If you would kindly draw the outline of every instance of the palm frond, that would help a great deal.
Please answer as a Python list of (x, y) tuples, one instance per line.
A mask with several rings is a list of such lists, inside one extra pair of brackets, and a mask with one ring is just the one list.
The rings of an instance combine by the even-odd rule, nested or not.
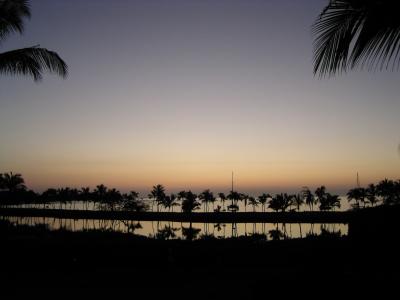
[(68, 68), (65, 62), (61, 59), (57, 53), (46, 49), (35, 46), (36, 47), (32, 47), (14, 50), (2, 53), (0, 53), (0, 73), (15, 75), (31, 75), (35, 81), (40, 81), (44, 70), (54, 73), (64, 78), (68, 75)]
[(353, 68), (359, 65), (362, 67), (366, 66), (369, 68), (380, 68), (378, 69), (388, 68), (391, 63), (393, 67), (395, 67), (399, 52), (400, 32), (400, 24), (399, 13), (400, 5), (395, 3), (397, 1), (375, 1), (374, 5), (369, 6), (365, 13), (365, 19), (355, 42), (350, 59)]
[(313, 26), (313, 32), (316, 36), (314, 44), (314, 74), (319, 72), (321, 76), (327, 74), (332, 75), (338, 72), (346, 71), (348, 64), (348, 59), (351, 42), (355, 36), (359, 28), (362, 23), (363, 15), (362, 11), (355, 9), (346, 1), (332, 1), (324, 10)]
[(30, 18), (30, 8), (27, 0), (0, 0), (0, 41), (4, 39), (8, 34), (15, 32), (22, 33), (24, 28), (24, 23), (23, 18)]
[(385, 0), (331, 0), (327, 7), (323, 10), (319, 17), (313, 25), (313, 32), (316, 37), (314, 44), (314, 74), (318, 73), (322, 76), (327, 75), (332, 75), (358, 67), (378, 68), (380, 69), (387, 68), (392, 64), (393, 68), (399, 65), (400, 37), (400, 19), (398, 16), (400, 5), (397, 1)]

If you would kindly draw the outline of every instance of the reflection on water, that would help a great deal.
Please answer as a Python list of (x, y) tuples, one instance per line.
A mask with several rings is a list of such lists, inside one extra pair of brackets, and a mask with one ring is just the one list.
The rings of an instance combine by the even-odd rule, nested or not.
[(190, 223), (184, 222), (158, 221), (107, 220), (63, 219), (43, 217), (3, 217), (3, 219), (8, 220), (14, 224), (23, 225), (32, 225), (45, 224), (49, 229), (54, 230), (63, 229), (71, 231), (94, 230), (102, 230), (136, 234), (159, 239), (186, 239), (191, 240), (199, 238), (228, 238), (232, 237), (256, 235), (264, 236), (269, 240), (274, 240), (296, 238), (303, 238), (312, 235), (330, 234), (343, 235), (347, 235), (348, 229), (348, 224), (302, 224), (280, 223), (276, 224), (268, 223)]
[[(54, 209), (62, 209), (85, 210), (100, 210), (101, 206), (97, 203), (84, 201), (75, 201), (71, 202), (65, 203), (58, 202), (43, 204), (29, 204), (11, 205), (7, 205), (7, 207), (25, 208)], [(181, 206), (172, 206), (170, 210), (157, 205), (154, 201), (150, 199), (145, 198), (141, 200), (146, 204), (150, 211), (170, 212), (181, 212)], [(258, 212), (262, 212), (262, 208), (260, 205), (253, 207), (247, 205), (242, 201), (237, 203), (240, 212), (253, 211)], [(211, 212), (219, 207), (220, 207), (220, 211), (228, 211), (227, 208), (228, 202), (221, 202), (220, 200), (216, 200), (214, 204), (214, 209), (212, 207), (207, 210)], [(349, 202), (345, 196), (341, 196), (341, 208), (335, 210), (338, 211), (345, 211), (351, 208)], [(204, 202), (199, 209), (193, 212), (206, 212), (205, 206)], [(309, 210), (307, 206), (303, 204), (299, 211), (307, 211)], [(267, 208), (266, 211), (272, 211), (271, 209)]]

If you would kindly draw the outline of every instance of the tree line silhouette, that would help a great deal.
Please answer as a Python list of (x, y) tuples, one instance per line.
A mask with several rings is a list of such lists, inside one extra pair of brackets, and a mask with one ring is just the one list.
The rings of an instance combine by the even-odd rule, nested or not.
[[(235, 212), (239, 211), (239, 202), (242, 202), (246, 212), (249, 205), (254, 213), (259, 205), (264, 213), (267, 208), (275, 212), (300, 211), (302, 207), (306, 207), (309, 211), (313, 211), (317, 208), (321, 211), (331, 211), (341, 207), (340, 196), (328, 193), (325, 186), (320, 186), (313, 192), (307, 187), (303, 187), (301, 191), (295, 194), (281, 193), (273, 195), (264, 192), (260, 196), (256, 197), (230, 190), (229, 194), (219, 193), (216, 197), (213, 192), (207, 189), (197, 195), (190, 190), (167, 194), (164, 186), (159, 184), (152, 187), (148, 197), (159, 212), (161, 207), (168, 211), (174, 211), (174, 207), (180, 207), (180, 212), (189, 213), (199, 210), (203, 204), (204, 212), (209, 212), (212, 206), (212, 212), (219, 212), (224, 211)], [(21, 174), (10, 173), (0, 173), (0, 205), (9, 205), (32, 204), (44, 207), (57, 204), (59, 209), (64, 209), (68, 207), (75, 210), (77, 201), (82, 203), (85, 210), (89, 209), (90, 204), (97, 209), (111, 211), (122, 210), (142, 212), (150, 209), (149, 205), (140, 197), (138, 192), (134, 191), (123, 193), (114, 188), (108, 188), (103, 184), (98, 185), (92, 190), (88, 186), (80, 189), (67, 187), (57, 188), (49, 188), (40, 194), (28, 189)], [(346, 197), (354, 209), (363, 208), (370, 206), (400, 204), (400, 181), (385, 179), (376, 184), (370, 184), (366, 187), (357, 187), (349, 190)], [(219, 200), (222, 205), (214, 205)], [(229, 205), (224, 204), (228, 201)]]

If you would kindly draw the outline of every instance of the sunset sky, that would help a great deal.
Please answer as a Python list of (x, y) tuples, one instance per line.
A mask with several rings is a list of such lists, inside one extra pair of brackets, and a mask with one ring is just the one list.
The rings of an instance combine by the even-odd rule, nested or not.
[(328, 190), (340, 193), (356, 183), (356, 172), (360, 174), (361, 185), (387, 178), (400, 179), (400, 158), (398, 150), (400, 139), (400, 73), (356, 71), (330, 78), (320, 79), (312, 74), (313, 39), (311, 25), (328, 0), (289, 0), (171, 0), (167, 1), (87, 0), (32, 0), (32, 19), (27, 21), (24, 35), (11, 37), (0, 45), (0, 51), (39, 44), (60, 54), (69, 66), (69, 78), (63, 80), (53, 75), (46, 75), (41, 83), (34, 83), (31, 78), (0, 76), (0, 172), (12, 171), (22, 173), (29, 187), (38, 191), (48, 187), (69, 186), (94, 186), (100, 183), (126, 191), (134, 189), (147, 194), (153, 184), (162, 183), (170, 191), (211, 188), (216, 191), (229, 191), (232, 170), (234, 171), (236, 188), (247, 193), (293, 191), (305, 186), (327, 185)]

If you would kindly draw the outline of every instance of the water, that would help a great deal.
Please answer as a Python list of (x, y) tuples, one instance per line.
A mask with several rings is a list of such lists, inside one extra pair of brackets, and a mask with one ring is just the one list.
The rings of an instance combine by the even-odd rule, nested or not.
[[(278, 230), (282, 234), (281, 238), (301, 238), (311, 234), (319, 235), (326, 230), (329, 232), (339, 232), (343, 235), (347, 235), (348, 227), (346, 224), (282, 224), (260, 223), (227, 223), (223, 224), (209, 223), (192, 223), (192, 225), (187, 223), (160, 221), (140, 221), (100, 220), (81, 220), (33, 217), (28, 218), (14, 217), (5, 217), (14, 223), (30, 225), (45, 224), (52, 230), (64, 229), (72, 231), (91, 230), (109, 230), (127, 233), (132, 233), (148, 237), (171, 238), (185, 238), (189, 227), (195, 234), (195, 239), (206, 235), (212, 235), (217, 238), (225, 238), (258, 234), (265, 234), (271, 240), (271, 231)], [(8, 206), (9, 207), (50, 209), (99, 210), (99, 206), (92, 202), (74, 201), (76, 202), (63, 204), (59, 203), (41, 204), (27, 204)], [(148, 206), (150, 211), (164, 211), (181, 212), (180, 206), (173, 207), (170, 211), (158, 206), (151, 199), (142, 199)], [(240, 212), (262, 211), (262, 207), (259, 205), (255, 207), (249, 206), (242, 201), (238, 203)], [(231, 203), (228, 200), (223, 203), (218, 200), (213, 204), (208, 204), (208, 211), (212, 212), (214, 208), (221, 207), (221, 211)], [(341, 197), (342, 208), (337, 211), (344, 211), (349, 209), (348, 201), (345, 197)], [(194, 212), (206, 212), (205, 206), (203, 203), (200, 209)], [(309, 211), (308, 207), (304, 205), (300, 208), (300, 211)], [(267, 208), (266, 211), (272, 211)]]
[[(8, 207), (32, 208), (49, 209), (60, 209), (91, 210), (99, 210), (99, 205), (92, 202), (74, 201), (75, 202), (63, 204), (58, 202), (44, 205), (42, 204), (31, 204), (11, 205), (6, 206)], [(142, 199), (148, 206), (150, 211), (158, 211), (165, 212), (169, 211), (176, 212), (180, 212), (182, 207), (178, 206), (172, 207), (171, 210), (166, 209), (161, 206), (157, 207), (153, 200), (146, 198)], [(231, 204), (231, 201), (227, 200), (223, 203), (219, 200), (214, 201), (214, 205), (210, 203), (208, 205), (208, 212), (213, 212), (219, 206), (221, 207), (221, 211), (226, 211), (227, 206)], [(243, 201), (239, 201), (238, 204), (239, 208), (239, 212), (253, 212), (253, 208), (255, 212), (262, 212), (262, 208), (260, 204), (254, 208), (248, 204), (247, 207)], [(341, 208), (335, 210), (338, 211), (344, 211), (349, 210), (350, 206), (345, 196), (341, 196)], [(193, 212), (205, 212), (206, 210), (205, 206), (203, 203), (199, 209)], [(308, 206), (304, 205), (300, 207), (300, 211), (309, 211)], [(267, 208), (266, 204), (266, 211), (272, 212), (272, 210)], [(317, 207), (314, 209), (317, 210)]]
[(303, 238), (310, 234), (319, 235), (323, 232), (340, 232), (341, 235), (347, 235), (348, 229), (348, 224), (292, 224), (250, 223), (195, 223), (159, 221), (134, 221), (106, 220), (64, 219), (41, 217), (4, 217), (2, 218), (15, 224), (24, 225), (32, 225), (45, 224), (49, 229), (54, 230), (63, 229), (71, 231), (94, 230), (103, 230), (135, 234), (149, 237), (167, 239), (187, 239), (188, 235), (192, 234), (194, 239), (211, 235), (217, 238), (226, 238), (258, 234), (265, 234), (268, 239), (273, 239), (273, 234), (279, 231), (280, 239), (287, 238)]

